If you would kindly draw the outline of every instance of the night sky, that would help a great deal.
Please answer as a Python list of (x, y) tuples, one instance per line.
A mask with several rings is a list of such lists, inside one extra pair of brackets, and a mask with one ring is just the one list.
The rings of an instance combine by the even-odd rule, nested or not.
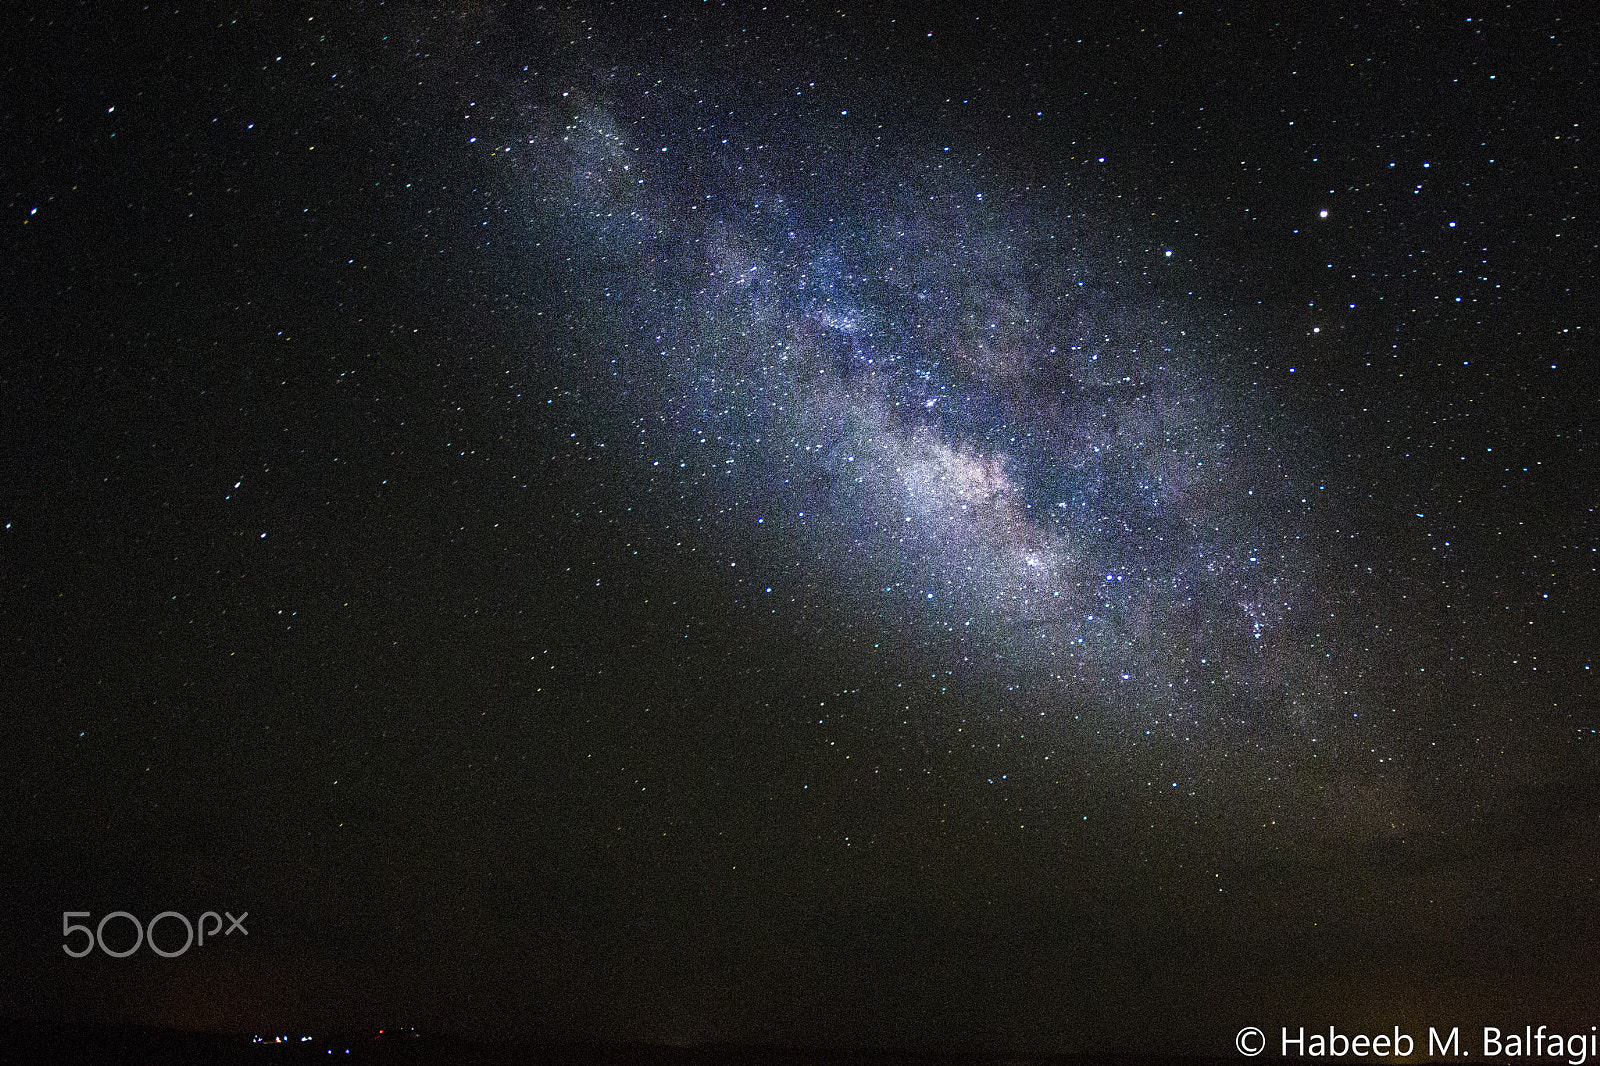
[[(0, 489), (0, 782), (0, 992), (4, 1014), (243, 1032), (389, 1025), (535, 1039), (1230, 1054), (1238, 1028), (1600, 1025), (1600, 728), (1596, 162), (1590, 138), (1600, 34), (1583, 5), (1260, 5), (1254, 12), (1183, 3), (955, 8), (732, 4), (185, 6), (18, 5), (4, 16)], [(249, 912), (248, 929), (173, 957), (63, 953), (63, 911)]]

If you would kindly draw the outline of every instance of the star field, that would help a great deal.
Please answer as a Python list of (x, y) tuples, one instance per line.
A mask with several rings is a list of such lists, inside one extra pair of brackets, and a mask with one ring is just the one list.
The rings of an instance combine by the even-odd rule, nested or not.
[[(8, 224), (4, 549), (14, 730), (5, 765), (19, 912), (6, 920), (5, 993), (22, 1014), (234, 1030), (393, 1024), (554, 1040), (1225, 1054), (1239, 1027), (1590, 1023), (1596, 883), (1582, 863), (1600, 834), (1594, 640), (1600, 552), (1593, 467), (1593, 164), (1585, 116), (1593, 25), (1537, 12), (1337, 9), (1276, 17), (1171, 7), (1100, 13), (601, 5), (395, 9), (380, 3), (338, 12), (17, 16)], [(249, 950), (181, 960), (61, 958), (57, 910), (198, 911), (232, 901), (255, 915)]]

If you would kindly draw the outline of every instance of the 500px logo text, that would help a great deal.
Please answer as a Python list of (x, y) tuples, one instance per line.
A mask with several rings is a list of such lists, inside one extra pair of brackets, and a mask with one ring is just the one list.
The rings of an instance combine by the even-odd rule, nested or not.
[[(165, 958), (173, 958), (183, 955), (195, 944), (204, 946), (207, 936), (230, 935), (236, 931), (248, 937), (244, 922), (250, 912), (244, 911), (237, 918), (225, 910), (229, 925), (224, 933), (222, 916), (213, 911), (203, 912), (195, 924), (181, 913), (171, 910), (160, 912), (143, 925), (131, 912), (119, 910), (106, 913), (92, 931), (88, 925), (74, 923), (71, 919), (92, 917), (89, 911), (63, 912), (63, 937), (69, 941), (75, 934), (82, 934), (86, 939), (79, 951), (69, 943), (62, 944), (63, 951), (71, 957), (81, 958), (90, 954), (97, 945), (103, 953), (114, 958), (123, 958), (131, 955), (147, 943), (152, 952)], [(132, 926), (134, 934), (132, 945), (121, 950), (108, 946), (105, 937), (106, 926), (114, 919), (121, 919)], [(185, 931), (185, 941), (174, 950), (165, 949), (156, 942), (156, 927), (165, 919), (170, 927), (175, 922), (181, 924)], [(214, 924), (207, 929), (208, 919)]]

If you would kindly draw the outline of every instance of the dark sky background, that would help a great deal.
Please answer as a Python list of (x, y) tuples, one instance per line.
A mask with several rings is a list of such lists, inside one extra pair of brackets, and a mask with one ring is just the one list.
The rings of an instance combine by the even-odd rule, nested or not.
[[(14, 8), (4, 15), (0, 677), (5, 680), (0, 997), (6, 1013), (236, 1031), (387, 1024), (536, 1038), (1229, 1053), (1237, 1028), (1590, 1025), (1600, 976), (1597, 415), (1593, 15), (1534, 6), (1381, 4), (1233, 9), (1175, 3), (931, 14), (928, 6), (620, 5)], [(66, 957), (61, 912), (249, 911), (248, 930), (174, 957)]]

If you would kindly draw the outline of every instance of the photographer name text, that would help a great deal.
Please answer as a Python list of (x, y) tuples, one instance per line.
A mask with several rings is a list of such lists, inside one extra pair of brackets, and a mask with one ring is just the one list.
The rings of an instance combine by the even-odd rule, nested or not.
[[(1279, 1055), (1285, 1058), (1376, 1059), (1405, 1059), (1420, 1055), (1432, 1058), (1543, 1059), (1562, 1061), (1569, 1066), (1583, 1066), (1592, 1059), (1600, 1059), (1600, 1027), (1590, 1026), (1588, 1032), (1562, 1033), (1545, 1024), (1520, 1028), (1483, 1026), (1478, 1048), (1469, 1047), (1470, 1037), (1464, 1040), (1459, 1025), (1444, 1031), (1430, 1025), (1425, 1039), (1394, 1027), (1390, 1032), (1370, 1033), (1341, 1032), (1336, 1026), (1308, 1031), (1307, 1027), (1281, 1027), (1277, 1042)], [(1261, 1029), (1251, 1026), (1239, 1031), (1234, 1042), (1239, 1053), (1253, 1058), (1268, 1049), (1269, 1039)]]

